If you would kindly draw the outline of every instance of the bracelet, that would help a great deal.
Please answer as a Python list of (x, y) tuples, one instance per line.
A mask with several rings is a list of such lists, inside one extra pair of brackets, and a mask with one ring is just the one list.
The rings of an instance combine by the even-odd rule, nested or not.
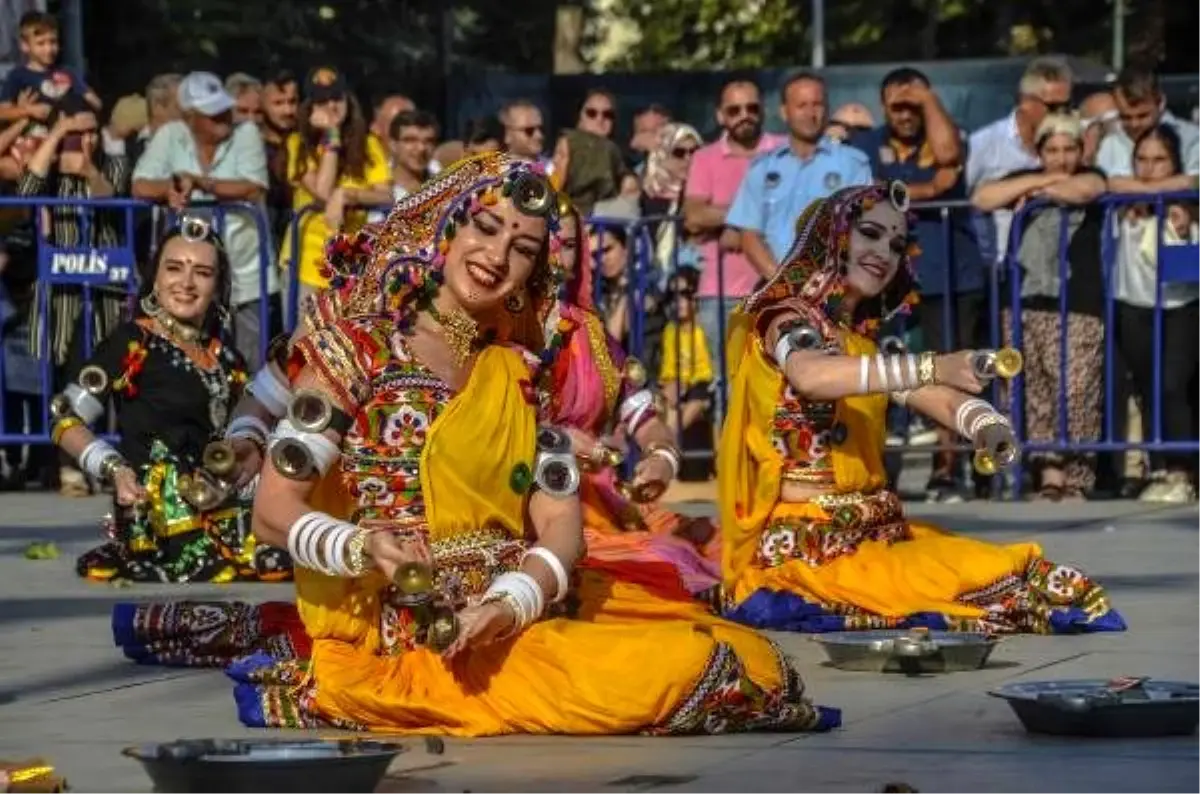
[(969, 431), (971, 417), (977, 411), (990, 412), (994, 410), (990, 403), (978, 398), (971, 398), (961, 403), (955, 413), (955, 428), (961, 437), (970, 439), (971, 435)]
[(243, 439), (249, 440), (259, 447), (260, 452), (265, 452), (270, 431), (266, 423), (254, 415), (245, 415), (234, 418), (225, 431), (225, 440)]
[(346, 564), (351, 576), (356, 578), (365, 575), (374, 563), (366, 551), (366, 545), (368, 534), (364, 529), (358, 527), (350, 537), (346, 545)]
[(51, 433), (52, 444), (59, 445), (64, 434), (73, 427), (84, 426), (83, 420), (76, 416), (68, 416), (55, 423)]
[(303, 515), (294, 522), (288, 531), (287, 550), (295, 563), (330, 576), (352, 577), (358, 575), (346, 559), (348, 553), (353, 556), (354, 549), (350, 546), (356, 532), (361, 532), (360, 527), (335, 519), (324, 513), (313, 511)]
[(104, 405), (93, 393), (76, 383), (72, 383), (67, 385), (63, 392), (70, 404), (72, 411), (87, 424), (93, 424), (104, 414)]
[(860, 378), (859, 393), (865, 395), (870, 393), (870, 386), (869, 381), (871, 356), (863, 355), (860, 358)]
[(83, 471), (94, 479), (107, 480), (116, 467), (125, 462), (119, 452), (106, 441), (102, 439), (95, 439), (86, 446), (78, 458), (78, 464)]
[(635, 433), (642, 423), (649, 418), (648, 413), (653, 410), (653, 396), (648, 389), (643, 388), (632, 394), (622, 401), (619, 411), (619, 417), (630, 434)]
[(100, 472), (102, 480), (109, 483), (113, 483), (117, 470), (127, 466), (126, 462), (119, 454), (114, 452), (103, 459), (100, 464)]
[(292, 395), (289, 384), (281, 383), (271, 370), (268, 364), (258, 371), (254, 378), (246, 388), (247, 392), (265, 408), (272, 418), (278, 420), (284, 416), (292, 400)]
[(876, 370), (878, 381), (878, 388), (874, 391), (884, 392), (888, 392), (892, 390), (887, 371), (887, 365), (884, 355), (875, 355)]
[(970, 428), (970, 435), (966, 437), (973, 441), (981, 430), (987, 427), (1000, 425), (1005, 426), (1010, 426), (1008, 419), (997, 412), (992, 411), (981, 415), (974, 420)]
[(681, 467), (682, 460), (682, 456), (679, 450), (673, 445), (662, 442), (654, 442), (647, 445), (645, 452), (647, 456), (658, 455), (666, 459), (672, 470), (672, 480), (678, 478)]
[(918, 370), (918, 383), (920, 387), (935, 385), (938, 383), (936, 368), (936, 357), (934, 353), (930, 352), (925, 352), (920, 355), (917, 368)]
[(485, 593), (481, 603), (488, 603), (505, 598), (516, 614), (516, 623), (512, 631), (506, 637), (524, 630), (541, 616), (545, 608), (545, 595), (535, 579), (528, 574), (519, 571), (503, 573), (494, 580)]
[(569, 591), (570, 585), (567, 570), (558, 556), (548, 549), (541, 546), (534, 546), (527, 550), (521, 559), (521, 564), (531, 556), (540, 558), (551, 570), (555, 578), (557, 588), (552, 603), (557, 603), (563, 600)]

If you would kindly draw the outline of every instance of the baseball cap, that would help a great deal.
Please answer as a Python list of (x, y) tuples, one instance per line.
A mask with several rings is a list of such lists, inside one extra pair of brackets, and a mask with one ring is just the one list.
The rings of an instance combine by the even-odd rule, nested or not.
[(305, 84), (305, 92), (308, 99), (318, 103), (342, 98), (349, 92), (344, 76), (335, 68), (328, 66), (322, 66), (314, 69), (310, 72)]
[(233, 108), (235, 103), (224, 87), (221, 80), (214, 74), (207, 72), (193, 72), (186, 75), (179, 84), (178, 91), (179, 106), (182, 111), (195, 111), (209, 117), (216, 116)]

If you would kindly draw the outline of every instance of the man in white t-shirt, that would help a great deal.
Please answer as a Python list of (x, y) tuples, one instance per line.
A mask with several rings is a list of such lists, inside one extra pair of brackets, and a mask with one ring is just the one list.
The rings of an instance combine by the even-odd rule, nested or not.
[[(1104, 138), (1097, 153), (1096, 165), (1108, 175), (1110, 191), (1120, 193), (1153, 193), (1193, 189), (1197, 186), (1197, 176), (1200, 172), (1200, 127), (1175, 116), (1166, 109), (1165, 100), (1153, 71), (1130, 68), (1121, 72), (1114, 86), (1113, 95), (1119, 117), (1119, 126)], [(1140, 180), (1133, 177), (1133, 149), (1138, 136), (1161, 124), (1170, 125), (1179, 136), (1183, 174), (1158, 180)]]

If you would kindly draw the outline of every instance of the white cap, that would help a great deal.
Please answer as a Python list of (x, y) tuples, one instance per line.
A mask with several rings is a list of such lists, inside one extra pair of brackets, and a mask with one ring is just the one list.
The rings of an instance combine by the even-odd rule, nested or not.
[(179, 84), (178, 91), (179, 106), (182, 111), (195, 111), (210, 117), (218, 115), (233, 108), (236, 103), (225, 89), (221, 80), (214, 74), (207, 72), (193, 72), (186, 75)]

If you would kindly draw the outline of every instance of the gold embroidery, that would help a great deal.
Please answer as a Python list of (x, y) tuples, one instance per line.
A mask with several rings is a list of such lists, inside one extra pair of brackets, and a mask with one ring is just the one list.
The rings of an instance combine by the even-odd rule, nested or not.
[(602, 380), (604, 387), (606, 406), (610, 412), (616, 410), (616, 402), (620, 392), (621, 379), (609, 352), (607, 338), (599, 318), (590, 313), (586, 315), (584, 324), (588, 335), (589, 343), (593, 352), (593, 358)]

